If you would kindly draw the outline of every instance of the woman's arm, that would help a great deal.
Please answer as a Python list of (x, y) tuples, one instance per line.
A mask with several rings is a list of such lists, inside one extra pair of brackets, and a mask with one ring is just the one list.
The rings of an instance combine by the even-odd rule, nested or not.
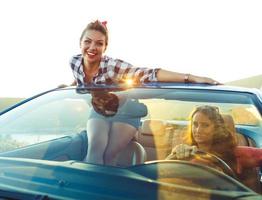
[(116, 59), (112, 61), (117, 64), (111, 66), (108, 70), (107, 72), (109, 76), (114, 81), (118, 83), (120, 81), (118, 80), (124, 81), (132, 78), (135, 83), (148, 82), (153, 82), (157, 81), (161, 82), (165, 82), (194, 83), (205, 83), (215, 85), (222, 84), (217, 81), (207, 77), (198, 76), (190, 74), (180, 73), (166, 70), (159, 68), (150, 68), (136, 67), (128, 63), (121, 60)]
[(219, 82), (207, 77), (203, 77), (190, 74), (186, 74), (182, 73), (174, 72), (161, 69), (159, 69), (159, 71), (157, 73), (157, 77), (158, 81), (163, 82), (177, 82), (188, 83), (186, 82), (195, 83), (205, 83), (217, 85), (220, 84)]
[(262, 148), (258, 148), (245, 146), (237, 146), (234, 153), (235, 153), (236, 158), (239, 166), (237, 167), (240, 167), (240, 171), (241, 169), (242, 168), (246, 168), (261, 167), (262, 165)]

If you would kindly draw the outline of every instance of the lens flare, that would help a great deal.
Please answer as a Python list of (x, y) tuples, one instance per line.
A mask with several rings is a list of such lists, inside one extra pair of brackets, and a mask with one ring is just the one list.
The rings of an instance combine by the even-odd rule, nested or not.
[(133, 85), (133, 80), (131, 79), (127, 79), (126, 82), (127, 85)]

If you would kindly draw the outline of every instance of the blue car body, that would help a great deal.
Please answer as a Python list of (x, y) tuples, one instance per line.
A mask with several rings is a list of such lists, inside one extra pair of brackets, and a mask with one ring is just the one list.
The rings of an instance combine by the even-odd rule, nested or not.
[[(149, 114), (141, 116), (140, 124), (149, 119), (165, 120), (168, 126), (185, 128), (188, 123), (186, 118), (191, 108), (201, 104), (219, 105), (221, 110), (235, 116), (236, 122), (236, 131), (245, 137), (250, 146), (262, 148), (262, 90), (223, 86), (214, 86), (203, 84), (152, 83), (134, 87), (95, 85), (75, 88), (54, 89), (27, 99), (5, 110), (0, 113), (0, 142), (7, 145), (0, 151), (0, 196), (5, 198), (22, 199), (242, 199), (262, 199), (261, 195), (244, 185), (240, 181), (213, 168), (186, 161), (172, 161), (161, 158), (147, 160), (143, 163), (137, 163), (125, 166), (106, 166), (83, 162), (87, 151), (87, 137), (85, 127), (87, 116), (87, 110), (92, 108), (89, 103), (91, 98), (90, 91), (107, 91), (117, 94), (124, 94), (131, 98), (135, 98), (147, 105)], [(168, 104), (176, 103), (176, 107), (168, 110)], [(246, 124), (243, 115), (248, 115), (249, 120)], [(173, 117), (173, 112), (167, 113), (174, 108), (177, 113)], [(129, 109), (128, 116), (135, 117)], [(243, 114), (238, 115), (239, 109)], [(33, 142), (33, 136), (37, 137)]]

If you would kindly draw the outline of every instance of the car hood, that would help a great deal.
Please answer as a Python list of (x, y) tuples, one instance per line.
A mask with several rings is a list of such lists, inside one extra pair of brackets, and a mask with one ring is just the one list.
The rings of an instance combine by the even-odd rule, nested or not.
[[(211, 191), (195, 189), (191, 187), (188, 187), (165, 183), (157, 180), (152, 179), (135, 172), (132, 168), (121, 168), (106, 166), (101, 166), (74, 161), (64, 161), (66, 162), (41, 160), (18, 158), (2, 158), (0, 160), (0, 187), (1, 191), (21, 192), (29, 194), (44, 195), (59, 199), (86, 199), (88, 198), (95, 199), (165, 199), (188, 198), (194, 196), (200, 196), (202, 200), (203, 194), (211, 197)], [(246, 192), (231, 192), (230, 196), (236, 198), (236, 197), (251, 196), (256, 197), (256, 193), (248, 191)], [(227, 196), (227, 191), (225, 192), (219, 192), (218, 195)], [(218, 193), (213, 190), (212, 195)]]

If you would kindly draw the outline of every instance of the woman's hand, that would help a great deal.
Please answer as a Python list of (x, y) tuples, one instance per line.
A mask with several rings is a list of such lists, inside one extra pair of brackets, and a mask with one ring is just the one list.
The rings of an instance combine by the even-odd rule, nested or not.
[(223, 84), (211, 78), (205, 77), (195, 76), (191, 75), (189, 76), (193, 76), (193, 82), (196, 83), (205, 83), (213, 85), (221, 85)]
[(194, 155), (197, 150), (197, 147), (196, 146), (192, 146), (185, 144), (180, 144), (176, 146), (172, 149), (172, 153), (171, 154), (175, 155), (177, 159), (182, 159), (190, 157), (192, 155)]

